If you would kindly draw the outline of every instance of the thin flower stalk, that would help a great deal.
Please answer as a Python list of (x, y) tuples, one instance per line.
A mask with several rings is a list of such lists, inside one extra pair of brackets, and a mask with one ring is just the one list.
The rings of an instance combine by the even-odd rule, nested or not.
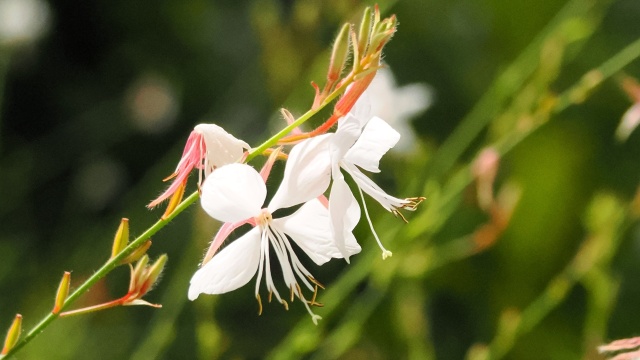
[(152, 288), (157, 281), (167, 261), (167, 255), (160, 256), (156, 262), (148, 266), (149, 257), (145, 254), (138, 262), (134, 268), (130, 263), (130, 283), (128, 291), (123, 297), (104, 303), (92, 306), (60, 313), (62, 317), (89, 313), (114, 307), (120, 306), (145, 305), (157, 308), (163, 307), (159, 304), (152, 304), (142, 299)]

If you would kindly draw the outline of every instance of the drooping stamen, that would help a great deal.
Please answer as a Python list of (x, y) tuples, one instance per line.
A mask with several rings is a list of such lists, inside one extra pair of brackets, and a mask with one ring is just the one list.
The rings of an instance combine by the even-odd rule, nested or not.
[(427, 198), (423, 197), (414, 197), (410, 198), (405, 198), (404, 203), (397, 207), (395, 205), (391, 211), (395, 216), (401, 218), (406, 224), (408, 221), (405, 217), (399, 210), (404, 209), (411, 211), (415, 211), (421, 202), (422, 202)]
[(259, 294), (256, 294), (256, 297), (259, 307), (258, 315), (262, 315), (263, 308), (261, 298)]
[(324, 290), (325, 288), (325, 286), (312, 276), (308, 276), (308, 279), (316, 286)]
[(283, 300), (279, 294), (276, 288), (271, 275), (270, 255), (268, 245), (269, 247), (269, 239), (267, 231), (263, 231), (263, 234), (266, 239), (263, 239), (263, 243), (265, 248), (264, 254), (265, 260), (265, 278), (267, 286), (268, 291), (270, 291), (270, 299), (271, 297), (271, 293), (275, 294), (277, 300), (282, 303)]
[[(288, 251), (291, 256), (291, 263), (295, 272), (305, 285), (312, 291), (313, 287), (308, 283), (306, 278), (311, 276), (310, 272), (305, 268), (299, 260), (292, 248), (289, 242), (284, 234), (276, 231), (277, 238), (281, 243), (281, 248), (283, 243), (286, 247)], [(298, 284), (294, 277), (291, 273), (292, 279), (292, 283)]]
[[(181, 158), (174, 173), (163, 180), (166, 181), (173, 179), (172, 184), (157, 198), (147, 205), (148, 208), (153, 208), (168, 198), (178, 190), (186, 181), (192, 169), (195, 168), (202, 169), (202, 163), (206, 150), (204, 142), (204, 136), (196, 131), (192, 131), (187, 141)], [(201, 173), (199, 184), (201, 184), (202, 178)]]
[(386, 249), (382, 244), (372, 224), (363, 194), (362, 190), (359, 186), (358, 188), (362, 202), (365, 214), (371, 230), (378, 244), (382, 251), (382, 259), (384, 260), (388, 257), (392, 257), (392, 252)]
[(405, 209), (412, 211), (415, 211), (420, 204), (421, 203), (427, 198), (423, 197), (410, 197), (412, 198), (407, 198), (403, 199), (408, 202), (400, 208)]
[(308, 302), (310, 306), (322, 307), (325, 305), (316, 301), (317, 296), (319, 287), (317, 284), (315, 286), (313, 295), (311, 300)]

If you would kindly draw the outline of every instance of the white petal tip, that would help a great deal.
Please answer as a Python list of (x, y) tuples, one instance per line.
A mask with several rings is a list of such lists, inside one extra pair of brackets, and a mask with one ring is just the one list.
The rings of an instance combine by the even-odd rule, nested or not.
[(391, 251), (385, 250), (382, 253), (382, 259), (384, 260), (388, 258), (388, 257), (392, 257), (393, 253)]
[(196, 300), (199, 296), (202, 293), (190, 288), (188, 294), (188, 299), (192, 301)]
[(322, 318), (321, 316), (317, 315), (313, 314), (315, 315), (312, 315), (312, 320), (315, 326), (316, 325), (317, 327), (318, 323), (318, 320), (321, 320)]

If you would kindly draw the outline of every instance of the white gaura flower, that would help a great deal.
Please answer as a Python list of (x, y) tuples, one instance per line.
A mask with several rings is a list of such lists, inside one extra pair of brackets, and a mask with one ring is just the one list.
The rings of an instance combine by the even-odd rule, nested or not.
[(432, 88), (425, 84), (421, 83), (414, 83), (398, 87), (395, 78), (391, 70), (387, 67), (382, 67), (377, 72), (372, 82), (365, 92), (371, 99), (371, 113), (383, 119), (401, 134), (402, 141), (393, 148), (393, 151), (404, 153), (408, 152), (415, 147), (415, 134), (410, 122), (415, 116), (419, 115), (427, 109), (432, 103), (434, 97)]
[(287, 166), (291, 165), (290, 171), (305, 179), (314, 176), (317, 185), (310, 190), (307, 183), (302, 181), (287, 184), (291, 191), (302, 192), (304, 187), (312, 193), (323, 192), (322, 185), (328, 182), (329, 177), (333, 178), (329, 199), (329, 209), (332, 233), (337, 247), (348, 262), (349, 254), (346, 247), (348, 238), (360, 217), (360, 209), (357, 201), (346, 182), (341, 169), (347, 172), (357, 185), (368, 222), (385, 258), (392, 255), (382, 244), (373, 227), (364, 201), (363, 192), (367, 193), (389, 211), (403, 218), (399, 209), (415, 210), (417, 206), (424, 198), (419, 197), (402, 199), (389, 195), (360, 170), (379, 173), (379, 162), (382, 156), (398, 142), (400, 134), (378, 116), (370, 117), (370, 105), (366, 91), (348, 115), (339, 120), (337, 132), (330, 134), (326, 134), (301, 142), (293, 148)]
[[(288, 309), (288, 304), (278, 292), (271, 275), (271, 257), (274, 253), (280, 265), (285, 283), (290, 292), (290, 302), (296, 296), (302, 301), (315, 324), (320, 317), (311, 311), (310, 305), (319, 305), (315, 300), (318, 283), (297, 257), (290, 242), (289, 237), (319, 266), (334, 258), (342, 258), (342, 253), (335, 245), (332, 238), (328, 209), (310, 192), (300, 194), (292, 190), (285, 184), (298, 181), (285, 171), (285, 179), (267, 207), (262, 208), (267, 192), (263, 179), (257, 171), (245, 164), (229, 164), (218, 169), (207, 178), (202, 187), (201, 203), (205, 211), (215, 219), (229, 223), (236, 223), (248, 220), (255, 222), (255, 227), (223, 249), (193, 275), (188, 294), (189, 299), (194, 300), (202, 293), (209, 294), (220, 294), (232, 291), (246, 284), (257, 273), (255, 293), (262, 312), (262, 304), (259, 292), (263, 274), (270, 300), (272, 295)], [(303, 203), (292, 215), (274, 219), (272, 215), (278, 209)], [(351, 256), (361, 250), (352, 235), (345, 245), (345, 252)], [(313, 296), (309, 302), (305, 298), (298, 280), (312, 292)]]
[(202, 184), (203, 177), (210, 175), (217, 168), (241, 160), (245, 150), (250, 149), (250, 146), (245, 142), (236, 138), (217, 125), (213, 124), (198, 124), (191, 133), (184, 148), (183, 154), (178, 164), (174, 173), (165, 180), (173, 179), (172, 183), (167, 190), (156, 199), (151, 202), (147, 207), (152, 208), (173, 195), (181, 186), (185, 186), (188, 177), (191, 171), (195, 168), (199, 170), (199, 177), (198, 186)]

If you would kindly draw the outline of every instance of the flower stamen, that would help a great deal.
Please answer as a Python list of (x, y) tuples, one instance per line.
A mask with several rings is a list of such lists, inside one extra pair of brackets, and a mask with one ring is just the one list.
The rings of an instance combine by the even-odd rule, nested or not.
[(256, 294), (256, 298), (259, 306), (258, 316), (262, 315), (263, 308), (261, 298), (259, 294)]
[(403, 199), (408, 202), (401, 207), (402, 209), (406, 209), (411, 211), (415, 211), (420, 204), (421, 203), (427, 199), (424, 197), (409, 197), (411, 198), (407, 198)]
[(318, 287), (324, 290), (325, 288), (325, 286), (318, 281), (318, 280), (313, 277), (309, 275), (306, 277), (314, 284)]

